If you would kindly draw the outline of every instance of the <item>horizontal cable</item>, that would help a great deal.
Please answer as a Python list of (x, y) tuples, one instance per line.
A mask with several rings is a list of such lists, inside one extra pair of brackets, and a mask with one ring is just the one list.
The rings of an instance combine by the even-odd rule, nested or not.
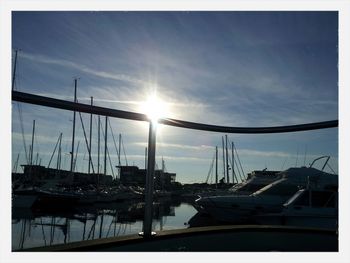
[[(235, 127), (221, 126), (191, 122), (167, 118), (158, 119), (158, 123), (171, 126), (190, 129), (207, 131), (227, 133), (255, 134), (270, 133), (277, 133), (292, 132), (331, 128), (338, 127), (338, 120), (334, 120), (322, 122), (285, 126), (265, 127)], [(103, 107), (93, 106), (86, 104), (78, 103), (41, 96), (17, 91), (12, 91), (12, 100), (15, 101), (27, 103), (72, 111), (76, 111), (93, 114), (118, 118), (140, 121), (150, 121), (148, 117), (144, 114), (119, 110), (111, 109)]]

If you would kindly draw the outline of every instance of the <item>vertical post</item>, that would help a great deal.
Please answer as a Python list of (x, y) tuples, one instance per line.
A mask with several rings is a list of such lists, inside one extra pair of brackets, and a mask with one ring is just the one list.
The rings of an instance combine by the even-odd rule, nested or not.
[(120, 158), (121, 154), (121, 134), (119, 134), (119, 138), (118, 153), (119, 153), (118, 156), (118, 165), (121, 166), (121, 156)]
[(227, 180), (227, 184), (231, 183), (230, 182), (229, 177), (229, 168), (228, 153), (228, 144), (227, 135), (225, 135), (225, 139), (226, 153), (226, 170)]
[[(71, 166), (70, 170), (72, 174), (73, 173), (74, 161), (74, 151), (75, 133), (75, 126), (76, 112), (74, 109), (73, 116), (73, 125), (72, 140), (71, 157)], [(77, 79), (74, 79), (74, 103), (78, 102), (77, 101)]]
[(108, 118), (106, 115), (105, 120), (105, 142), (104, 157), (104, 175), (106, 175), (106, 171), (107, 163), (106, 165), (107, 157), (107, 124)]
[[(234, 144), (232, 141), (232, 150), (231, 148), (232, 152), (232, 179), (233, 185), (235, 181), (234, 180), (235, 173), (234, 168)], [(238, 180), (237, 178), (237, 182), (238, 184)]]
[(98, 167), (97, 172), (99, 175), (100, 171), (100, 124), (101, 126), (100, 121), (100, 114), (98, 117)]
[(14, 66), (12, 78), (12, 91), (14, 91), (15, 80), (16, 74), (16, 70), (17, 60), (18, 50), (16, 50), (15, 53), (15, 57)]
[(216, 145), (216, 189), (218, 186), (218, 148)]
[(152, 212), (153, 194), (153, 184), (155, 164), (156, 139), (156, 133), (157, 123), (153, 121), (150, 121), (149, 128), (148, 152), (148, 156), (147, 173), (146, 177), (145, 198), (145, 210), (143, 226), (143, 233), (139, 233), (146, 238), (152, 237), (152, 231), (152, 218), (153, 210)]
[[(89, 159), (88, 174), (90, 174), (90, 168), (92, 164), (91, 154), (92, 144), (91, 146), (92, 134), (92, 112), (90, 115), (90, 125), (89, 140), (89, 149), (90, 147), (89, 155)], [(93, 97), (91, 97), (91, 106), (93, 106)]]
[(120, 179), (121, 173), (121, 134), (119, 134), (119, 138), (118, 153), (118, 167), (119, 165), (118, 173)]
[(226, 181), (226, 170), (225, 161), (224, 146), (224, 138), (222, 135), (222, 152), (223, 164), (223, 168), (224, 178)]
[(60, 133), (59, 140), (59, 145), (57, 157), (57, 162), (56, 169), (59, 170), (60, 170), (61, 166), (61, 145), (62, 137), (62, 133)]
[(33, 120), (33, 124), (32, 137), (31, 149), (30, 158), (30, 164), (32, 167), (33, 163), (33, 156), (34, 142), (35, 126), (35, 120)]
[(147, 168), (147, 151), (148, 151), (146, 146), (145, 149), (145, 171)]

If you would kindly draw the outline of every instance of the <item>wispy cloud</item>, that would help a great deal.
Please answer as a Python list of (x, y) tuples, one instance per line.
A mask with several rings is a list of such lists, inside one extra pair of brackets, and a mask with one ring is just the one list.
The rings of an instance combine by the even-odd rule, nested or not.
[[(215, 147), (214, 146), (206, 145), (201, 145), (195, 146), (191, 145), (177, 144), (164, 143), (158, 142), (157, 145), (158, 147), (167, 148), (183, 149), (198, 150), (206, 150), (215, 149)], [(135, 142), (132, 144), (139, 146), (146, 147), (147, 145), (147, 143), (143, 142)]]
[(71, 61), (59, 59), (56, 59), (41, 55), (35, 54), (31, 54), (23, 52), (21, 55), (23, 58), (28, 59), (32, 61), (46, 64), (50, 64), (73, 68), (85, 73), (91, 74), (98, 77), (127, 82), (145, 85), (149, 84), (149, 83), (134, 77), (126, 74), (112, 73), (103, 71), (99, 71)]

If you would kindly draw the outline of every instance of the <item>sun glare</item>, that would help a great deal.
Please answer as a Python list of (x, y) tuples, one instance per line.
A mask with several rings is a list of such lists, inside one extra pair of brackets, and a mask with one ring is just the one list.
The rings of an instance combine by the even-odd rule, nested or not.
[(152, 94), (152, 95), (148, 97), (147, 101), (144, 102), (141, 107), (141, 112), (146, 114), (151, 121), (153, 122), (157, 122), (160, 118), (165, 118), (168, 114), (168, 107), (166, 103), (159, 98), (156, 94)]

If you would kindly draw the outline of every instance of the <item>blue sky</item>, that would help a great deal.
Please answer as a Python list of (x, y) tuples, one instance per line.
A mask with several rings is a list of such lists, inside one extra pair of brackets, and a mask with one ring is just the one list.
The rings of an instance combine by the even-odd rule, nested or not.
[[(87, 104), (93, 95), (96, 105), (138, 112), (140, 102), (144, 101), (152, 88), (156, 86), (159, 96), (170, 105), (169, 117), (198, 122), (229, 126), (246, 126), (250, 127), (288, 125), (338, 119), (338, 12), (12, 12), (12, 47), (20, 49), (16, 85), (17, 90), (69, 100), (73, 98), (73, 78), (78, 76), (78, 100)], [(331, 155), (332, 169), (338, 171), (338, 128), (324, 130), (270, 135), (229, 135), (229, 140), (235, 142), (245, 173), (255, 169), (281, 169), (310, 163), (313, 158), (323, 155)], [(184, 182), (201, 182), (206, 179), (215, 150), (215, 145), (221, 146), (221, 134), (188, 130), (161, 126), (158, 134), (157, 149), (157, 162), (163, 155), (168, 171), (177, 172), (177, 180)], [(36, 120), (36, 142), (34, 152), (38, 152), (43, 164), (47, 164), (60, 132), (63, 133), (63, 151), (70, 152), (72, 113), (43, 107), (21, 104), (27, 148), (30, 142), (32, 119)], [(147, 140), (147, 124), (121, 120), (111, 120), (115, 138), (122, 132), (128, 163), (144, 167), (144, 150)], [(17, 107), (14, 102), (12, 110), (12, 153), (13, 163), (20, 152), (20, 164), (25, 162), (23, 144)], [(80, 144), (77, 166), (79, 170), (87, 171), (86, 147), (78, 116), (77, 121), (77, 140)], [(94, 119), (93, 159), (96, 164), (97, 133)], [(116, 159), (113, 141), (109, 139), (109, 148), (114, 164)], [(84, 114), (84, 126), (88, 127), (89, 116)], [(69, 155), (65, 154), (63, 160), (68, 169)]]

